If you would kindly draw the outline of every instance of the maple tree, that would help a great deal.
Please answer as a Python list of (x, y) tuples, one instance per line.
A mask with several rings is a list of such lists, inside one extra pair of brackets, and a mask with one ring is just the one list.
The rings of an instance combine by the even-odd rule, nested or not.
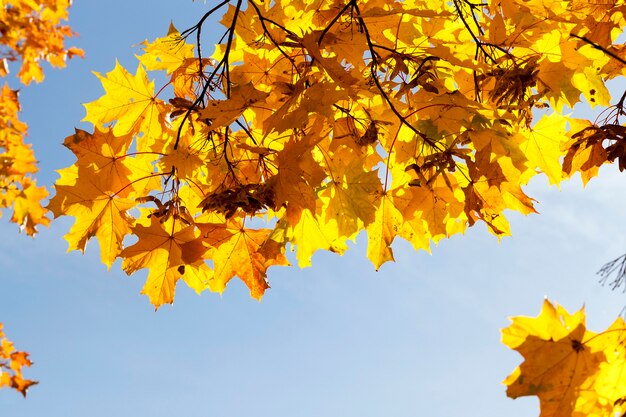
[[(287, 249), (294, 250), (299, 267), (310, 266), (313, 254), (321, 249), (341, 254), (362, 230), (368, 235), (367, 255), (377, 269), (393, 258), (392, 244), (397, 237), (407, 240), (417, 250), (429, 250), (432, 244), (481, 222), (497, 237), (511, 234), (505, 210), (534, 213), (534, 200), (522, 189), (535, 175), (544, 174), (553, 185), (578, 173), (586, 184), (604, 163), (616, 162), (621, 170), (626, 169), (625, 92), (615, 101), (605, 83), (626, 73), (625, 47), (616, 41), (626, 25), (626, 3), (544, 0), (487, 2), (410, 0), (402, 2), (390, 0), (225, 0), (210, 6), (195, 26), (180, 32), (172, 24), (164, 37), (144, 42), (133, 73), (117, 63), (111, 72), (97, 75), (106, 93), (84, 107), (93, 131), (78, 129), (63, 142), (76, 158), (75, 164), (62, 169), (47, 207), (54, 216), (72, 216), (76, 220), (66, 237), (70, 249), (84, 251), (90, 238), (97, 239), (102, 262), (109, 268), (119, 259), (126, 274), (148, 269), (143, 292), (156, 308), (174, 300), (176, 284), (181, 280), (198, 293), (207, 290), (222, 292), (233, 277), (241, 278), (256, 299), (268, 288), (267, 271), (270, 266), (288, 266)], [(585, 329), (582, 311), (572, 316), (547, 301), (538, 320), (517, 318), (504, 333), (504, 343), (523, 354), (527, 360), (507, 381), (510, 397), (539, 394), (543, 416), (621, 412), (626, 395), (615, 381), (621, 371), (623, 321), (597, 336)], [(18, 100), (6, 86), (6, 129), (21, 146), (7, 161), (15, 172), (2, 173), (18, 197), (1, 200), (15, 209), (14, 220), (33, 234), (35, 225), (49, 222), (39, 202), (46, 195), (28, 176), (36, 170), (31, 150), (22, 143), (26, 127), (17, 121)], [(20, 39), (39, 37), (36, 31), (12, 29), (9, 58), (23, 60), (24, 83), (40, 79), (39, 59), (61, 66), (65, 58), (81, 52), (63, 47), (63, 38), (72, 32), (59, 24), (70, 1), (40, 2), (3, 2), (4, 11), (34, 13), (33, 5), (56, 4), (55, 13), (41, 33), (59, 33), (57, 43), (40, 42), (50, 51), (22, 52)], [(223, 36), (210, 55), (204, 52), (203, 31), (210, 17), (222, 13)], [(576, 119), (568, 113), (579, 101), (605, 109), (601, 120)]]

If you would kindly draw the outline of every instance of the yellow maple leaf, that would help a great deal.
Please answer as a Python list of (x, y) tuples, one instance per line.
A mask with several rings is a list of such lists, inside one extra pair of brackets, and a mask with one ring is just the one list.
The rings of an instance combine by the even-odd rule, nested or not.
[(129, 275), (141, 268), (148, 268), (148, 278), (141, 292), (149, 297), (151, 303), (157, 308), (163, 304), (173, 302), (177, 280), (190, 273), (189, 283), (198, 292), (207, 287), (212, 278), (210, 269), (203, 265), (202, 256), (206, 250), (198, 238), (193, 226), (187, 226), (172, 218), (162, 222), (153, 215), (149, 226), (139, 224), (132, 228), (133, 234), (138, 237), (138, 241), (131, 246), (124, 249), (119, 255), (124, 259), (122, 267)]
[(154, 82), (148, 80), (147, 74), (141, 63), (138, 67), (136, 75), (130, 73), (116, 61), (115, 68), (104, 76), (98, 73), (94, 74), (100, 79), (106, 94), (94, 102), (85, 104), (87, 114), (83, 120), (89, 122), (98, 128), (114, 121), (113, 133), (117, 136), (142, 132), (145, 137), (151, 140), (161, 138), (164, 110), (163, 112), (164, 103), (154, 96)]
[(208, 102), (205, 108), (200, 111), (200, 117), (211, 120), (211, 129), (215, 129), (229, 125), (242, 115), (245, 110), (256, 103), (266, 98), (270, 94), (256, 89), (251, 83), (239, 86), (234, 86), (231, 91), (232, 98), (225, 100), (212, 100)]
[(589, 397), (593, 402), (586, 407), (592, 411), (596, 414), (588, 413), (592, 415), (622, 416), (626, 410), (626, 380), (624, 376), (626, 372), (626, 323), (622, 317), (618, 317), (609, 328), (593, 337), (586, 343), (590, 348), (604, 353), (606, 360), (600, 364), (600, 370), (594, 382), (592, 393)]
[(110, 267), (122, 250), (124, 237), (129, 233), (134, 220), (127, 211), (136, 206), (136, 202), (127, 198), (118, 197), (115, 193), (108, 190), (107, 179), (92, 172), (88, 173), (84, 169), (80, 184), (71, 184), (63, 185), (59, 184), (55, 185), (56, 194), (50, 201), (47, 207), (57, 217), (64, 214), (74, 216), (76, 220), (70, 231), (65, 237), (69, 244), (68, 250), (79, 250), (83, 252), (89, 239), (95, 236), (99, 242), (102, 263)]
[(151, 189), (160, 187), (159, 180), (153, 173), (153, 168), (152, 164), (158, 155), (151, 153), (134, 153), (129, 151), (133, 138), (132, 134), (116, 136), (110, 128), (96, 128), (92, 134), (77, 128), (75, 134), (67, 137), (63, 144), (74, 153), (78, 159), (76, 165), (79, 170), (78, 176), (82, 179), (87, 179), (92, 173), (99, 177), (98, 185), (106, 191), (114, 192), (117, 196), (126, 197), (132, 192), (136, 192), (143, 196)]
[(174, 150), (174, 142), (169, 142), (164, 150), (164, 154), (160, 159), (158, 163), (161, 172), (171, 172), (174, 167), (177, 175), (181, 178), (191, 178), (199, 174), (205, 167), (204, 160), (201, 154), (201, 151), (197, 149), (203, 143), (205, 138), (203, 132), (197, 132), (195, 137), (192, 132), (188, 130), (184, 130), (178, 141), (178, 146)]
[(623, 343), (626, 338), (626, 327), (621, 317), (606, 331), (596, 334), (586, 329), (583, 309), (571, 315), (561, 307), (545, 300), (540, 314), (536, 318), (526, 317), (513, 317), (511, 326), (502, 330), (502, 340), (504, 344), (516, 350), (524, 356), (525, 360), (504, 382), (507, 386), (507, 395), (513, 398), (522, 396), (535, 395), (540, 399), (541, 417), (612, 416), (622, 411), (626, 392), (626, 384), (623, 380), (623, 373), (626, 369), (626, 357)]
[(563, 177), (560, 160), (562, 153), (562, 145), (567, 139), (565, 132), (565, 128), (567, 121), (565, 117), (555, 112), (549, 115), (544, 115), (530, 130), (522, 132), (526, 139), (520, 146), (529, 162), (533, 166), (541, 170), (548, 178), (551, 184), (559, 184)]
[(155, 39), (153, 42), (143, 41), (144, 54), (136, 56), (146, 69), (151, 71), (158, 70), (165, 70), (167, 75), (170, 75), (176, 71), (190, 59), (194, 58), (194, 46), (185, 42), (181, 37), (180, 33), (171, 25), (167, 36)]
[(33, 236), (36, 232), (36, 225), (41, 225), (48, 226), (51, 220), (46, 216), (47, 210), (41, 206), (41, 201), (48, 196), (48, 192), (45, 187), (38, 187), (35, 182), (26, 177), (22, 181), (22, 190), (15, 196), (14, 203), (14, 211), (11, 220), (22, 227), (28, 235)]
[(394, 204), (401, 212), (406, 222), (410, 222), (413, 225), (406, 230), (406, 236), (411, 236), (410, 241), (417, 247), (424, 247), (417, 241), (413, 241), (422, 231), (426, 231), (428, 237), (436, 242), (452, 234), (460, 232), (464, 229), (467, 218), (464, 214), (464, 203), (461, 189), (453, 192), (440, 178), (433, 182), (432, 188), (427, 186), (415, 186), (404, 189), (394, 190)]
[(312, 153), (315, 143), (310, 143), (310, 140), (289, 140), (276, 158), (278, 172), (271, 179), (274, 186), (276, 207), (287, 206), (285, 215), (291, 224), (297, 223), (303, 210), (308, 208), (309, 212), (315, 212), (317, 201), (316, 188), (326, 176), (326, 173), (313, 157)]
[(403, 217), (399, 210), (394, 206), (393, 197), (389, 194), (385, 193), (381, 196), (376, 212), (374, 221), (368, 225), (366, 229), (368, 234), (368, 247), (367, 251), (368, 257), (372, 262), (378, 271), (383, 263), (394, 260), (391, 245), (396, 235), (402, 232), (403, 222)]
[(347, 147), (337, 151), (330, 167), (332, 179), (320, 195), (325, 204), (324, 210), (326, 223), (336, 222), (339, 234), (351, 238), (363, 227), (373, 222), (375, 218), (376, 208), (373, 203), (375, 198), (382, 190), (382, 185), (376, 170), (365, 170), (364, 158), (360, 155), (356, 156), (351, 154)]
[(248, 287), (253, 298), (260, 299), (269, 286), (266, 279), (266, 272), (268, 267), (274, 265), (289, 265), (283, 253), (285, 247), (270, 238), (271, 229), (245, 229), (241, 227), (238, 229), (234, 228), (230, 229), (231, 235), (217, 246), (212, 255), (214, 266), (214, 278), (209, 284), (212, 291), (222, 292), (228, 283), (234, 276), (238, 276)]
[(276, 227), (275, 232), (284, 232), (284, 240), (293, 243), (292, 250), (297, 250), (296, 257), (301, 268), (307, 267), (312, 265), (311, 260), (313, 254), (319, 250), (328, 250), (334, 253), (343, 254), (347, 248), (346, 242), (347, 237), (339, 234), (336, 222), (326, 223), (318, 216), (308, 209), (303, 209), (296, 222), (292, 223), (285, 221), (279, 222)]

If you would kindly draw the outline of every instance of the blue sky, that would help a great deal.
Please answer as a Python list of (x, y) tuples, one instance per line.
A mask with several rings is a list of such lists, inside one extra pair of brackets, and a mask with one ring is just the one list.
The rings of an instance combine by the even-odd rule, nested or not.
[[(0, 317), (10, 338), (36, 362), (26, 375), (40, 381), (25, 400), (13, 391), (0, 390), (0, 408), (2, 417), (248, 416), (443, 417), (462, 415), (523, 417), (538, 415), (536, 399), (509, 400), (501, 382), (519, 363), (522, 357), (500, 344), (499, 329), (508, 325), (507, 315), (537, 315), (545, 295), (573, 311), (586, 304), (591, 329), (599, 330), (609, 325), (626, 303), (626, 296), (598, 284), (595, 272), (601, 265), (626, 251), (623, 216), (626, 199), (626, 184), (615, 166), (609, 166), (583, 190), (578, 179), (550, 189), (543, 178), (530, 185), (529, 193), (539, 201), (540, 216), (511, 215), (513, 236), (499, 242), (481, 225), (442, 243), (430, 253), (414, 253), (409, 246), (398, 241), (394, 249), (397, 262), (376, 272), (367, 259), (362, 237), (343, 257), (322, 253), (314, 255), (313, 268), (270, 268), (270, 289), (260, 303), (250, 298), (243, 284), (233, 281), (222, 296), (206, 293), (199, 297), (184, 286), (178, 287), (175, 304), (156, 311), (140, 293), (146, 272), (127, 277), (116, 262), (110, 272), (100, 263), (95, 242), (90, 244), (85, 255), (67, 252), (63, 237), (72, 221), (61, 218), (34, 239), (18, 234), (17, 227), (0, 218)], [(83, 104), (102, 95), (100, 83), (90, 71), (109, 72), (117, 59), (129, 69), (136, 69), (133, 45), (165, 34), (171, 20), (181, 30), (192, 25), (208, 6), (199, 1), (113, 1), (103, 2), (76, 1), (71, 11), (71, 24), (80, 35), (73, 44), (85, 48), (87, 59), (71, 61), (65, 71), (49, 70), (44, 84), (22, 89), (23, 115), (40, 162), (39, 181), (49, 186), (57, 176), (53, 171), (73, 163), (73, 157), (61, 144), (84, 116)]]

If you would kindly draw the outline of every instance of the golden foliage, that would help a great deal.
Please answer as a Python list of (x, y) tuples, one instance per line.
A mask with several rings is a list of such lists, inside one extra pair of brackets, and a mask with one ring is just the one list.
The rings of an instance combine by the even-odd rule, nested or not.
[[(71, 0), (2, 0), (0, 10), (0, 79), (8, 76), (10, 62), (19, 62), (18, 80), (26, 86), (33, 81), (40, 82), (44, 79), (42, 62), (46, 62), (55, 67), (64, 67), (66, 59), (76, 55), (82, 56), (83, 52), (76, 48), (66, 49), (64, 45), (65, 38), (73, 35), (69, 27), (60, 23), (67, 18)], [(4, 84), (0, 92), (0, 208), (14, 208), (11, 220), (21, 226), (28, 235), (35, 235), (37, 225), (48, 225), (49, 219), (41, 203), (48, 195), (44, 187), (38, 187), (32, 176), (37, 172), (36, 160), (30, 145), (24, 142), (27, 132), (27, 126), (17, 118), (20, 108), (17, 91)]]
[[(376, 268), (393, 259), (392, 243), (398, 236), (421, 250), (480, 221), (499, 237), (510, 233), (505, 210), (534, 213), (533, 201), (522, 189), (533, 176), (543, 172), (554, 185), (578, 171), (588, 181), (600, 164), (626, 156), (621, 144), (623, 127), (584, 125), (565, 114), (578, 101), (609, 107), (612, 99), (604, 81), (624, 74), (624, 66), (614, 65), (624, 51), (615, 41), (626, 25), (624, 2), (514, 1), (477, 3), (467, 1), (311, 0), (263, 2), (244, 0), (217, 3), (194, 27), (180, 33), (171, 25), (166, 36), (143, 44), (135, 74), (118, 64), (106, 75), (97, 74), (106, 94), (86, 106), (86, 120), (94, 124), (94, 133), (78, 131), (64, 142), (76, 156), (77, 164), (61, 170), (49, 208), (55, 216), (72, 215), (77, 221), (67, 237), (71, 249), (84, 249), (88, 239), (97, 238), (103, 262), (109, 267), (119, 257), (127, 274), (144, 267), (149, 270), (144, 292), (156, 307), (173, 301), (176, 283), (181, 278), (196, 290), (222, 291), (231, 277), (238, 276), (258, 299), (267, 287), (267, 267), (286, 264), (285, 248), (295, 250), (299, 266), (309, 266), (314, 253), (320, 249), (340, 253), (364, 229), (368, 236), (368, 256)], [(223, 38), (211, 57), (201, 56), (201, 35), (208, 18), (222, 11)], [(602, 139), (620, 143), (609, 148)], [(167, 81), (155, 89), (155, 78)], [(621, 115), (622, 98), (615, 117)]]
[(28, 357), (28, 353), (16, 350), (12, 342), (4, 335), (2, 322), (0, 325), (0, 389), (5, 387), (12, 388), (18, 391), (24, 396), (26, 396), (28, 388), (38, 382), (30, 380), (24, 378), (22, 372), (22, 367), (29, 367), (33, 364)]

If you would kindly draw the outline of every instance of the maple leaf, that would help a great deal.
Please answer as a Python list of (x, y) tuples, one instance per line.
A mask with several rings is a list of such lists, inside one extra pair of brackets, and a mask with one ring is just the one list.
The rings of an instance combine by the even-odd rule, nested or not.
[(266, 98), (270, 94), (258, 90), (250, 83), (240, 86), (234, 86), (231, 91), (232, 95), (232, 99), (222, 100), (213, 100), (209, 101), (204, 109), (200, 113), (200, 117), (210, 120), (211, 129), (215, 129), (221, 127), (229, 125), (242, 115), (247, 108)]
[(588, 395), (589, 399), (587, 407), (590, 416), (594, 412), (598, 415), (623, 415), (626, 410), (626, 383), (623, 376), (626, 371), (626, 351), (625, 347), (626, 337), (626, 323), (622, 317), (618, 317), (611, 326), (586, 343), (592, 349), (603, 352), (606, 359), (600, 365), (600, 370)]
[(306, 140), (291, 140), (285, 144), (282, 152), (276, 158), (278, 172), (270, 179), (274, 184), (274, 190), (276, 194), (275, 203), (277, 207), (286, 206), (286, 211), (285, 215), (291, 224), (297, 224), (303, 210), (316, 211), (317, 197), (316, 188), (326, 178), (326, 173), (312, 155), (312, 151), (316, 144)]
[(279, 222), (274, 230), (280, 235), (284, 235), (282, 240), (294, 243), (292, 249), (297, 251), (296, 256), (299, 267), (307, 267), (312, 265), (311, 260), (313, 254), (318, 250), (328, 250), (335, 253), (342, 254), (347, 250), (346, 237), (340, 234), (336, 223), (327, 223), (321, 218), (314, 215), (313, 212), (307, 209), (303, 209), (298, 219), (295, 223)]
[(530, 132), (523, 132), (527, 139), (521, 146), (527, 159), (547, 175), (551, 184), (559, 184), (562, 178), (562, 171), (560, 162), (562, 143), (566, 141), (565, 129), (566, 119), (557, 113), (543, 116), (535, 126), (531, 128)]
[(41, 206), (41, 201), (48, 196), (48, 191), (43, 187), (38, 187), (35, 181), (31, 182), (26, 176), (22, 181), (22, 190), (15, 195), (13, 203), (14, 211), (11, 220), (15, 223), (21, 225), (28, 235), (32, 236), (37, 232), (36, 225), (49, 225), (50, 219), (46, 216), (47, 210)]
[(130, 152), (131, 143), (133, 138), (131, 134), (116, 137), (110, 128), (95, 129), (93, 135), (78, 128), (75, 134), (67, 137), (63, 144), (74, 153), (78, 159), (76, 165), (80, 171), (79, 176), (86, 180), (90, 175), (99, 176), (98, 183), (105, 191), (110, 191), (121, 197), (127, 197), (130, 193), (135, 192), (141, 195), (146, 194), (148, 190), (159, 188), (158, 180), (152, 175), (153, 171), (152, 164), (156, 158), (157, 154), (145, 153), (137, 154)]
[(340, 235), (350, 237), (363, 227), (374, 221), (376, 209), (373, 203), (374, 195), (381, 191), (381, 184), (376, 171), (366, 171), (363, 167), (363, 162), (358, 159), (342, 159), (342, 153), (338, 152), (336, 158), (332, 163), (332, 180), (324, 191), (320, 192), (320, 197), (327, 200), (325, 215), (325, 221), (330, 223), (330, 218), (337, 222)]
[(25, 352), (16, 350), (13, 344), (5, 335), (3, 331), (3, 324), (0, 322), (0, 389), (6, 387), (12, 388), (18, 391), (25, 397), (29, 388), (39, 382), (24, 378), (22, 371), (24, 367), (30, 367), (32, 363), (29, 358), (29, 354)]
[(178, 70), (190, 59), (194, 58), (194, 46), (185, 42), (182, 38), (178, 30), (171, 24), (166, 37), (155, 39), (153, 42), (143, 41), (144, 53), (138, 56), (140, 62), (148, 71), (165, 70), (167, 75), (171, 75)]
[(141, 131), (145, 137), (155, 140), (160, 138), (163, 130), (161, 120), (163, 116), (165, 104), (154, 96), (154, 82), (149, 81), (143, 65), (138, 66), (135, 77), (116, 62), (115, 68), (104, 76), (98, 73), (94, 73), (102, 83), (105, 93), (100, 99), (84, 105), (87, 113), (83, 121), (91, 122), (95, 127), (101, 127), (108, 123), (114, 122), (113, 133), (117, 136), (122, 136), (128, 134), (135, 134)]
[(174, 150), (174, 143), (170, 143), (164, 148), (165, 154), (159, 160), (158, 164), (162, 172), (171, 172), (174, 167), (178, 175), (182, 178), (191, 178), (200, 175), (204, 175), (200, 172), (205, 168), (204, 161), (199, 150), (194, 145), (199, 142), (201, 142), (205, 139), (198, 134), (192, 137), (192, 132), (187, 130), (179, 138), (178, 146)]
[(99, 242), (102, 263), (110, 267), (122, 250), (124, 237), (129, 234), (133, 223), (132, 217), (128, 214), (128, 210), (136, 206), (136, 202), (128, 199), (119, 197), (107, 187), (107, 178), (99, 176), (93, 172), (89, 175), (83, 175), (83, 182), (78, 185), (56, 185), (56, 194), (51, 200), (47, 207), (57, 217), (63, 214), (69, 214), (75, 217), (76, 221), (69, 232), (65, 237), (69, 244), (69, 250), (80, 250), (84, 252), (88, 240), (95, 236)]
[(396, 235), (400, 233), (404, 224), (403, 217), (399, 210), (394, 206), (393, 197), (386, 193), (381, 196), (374, 221), (368, 225), (366, 229), (368, 233), (368, 257), (373, 263), (378, 271), (383, 263), (394, 260), (391, 245)]
[(190, 275), (189, 282), (197, 291), (207, 287), (209, 282), (212, 278), (210, 269), (203, 264), (202, 257), (206, 249), (198, 238), (193, 226), (188, 226), (174, 219), (168, 219), (163, 223), (153, 215), (149, 226), (138, 224), (132, 228), (132, 233), (139, 239), (136, 243), (124, 249), (119, 255), (124, 259), (122, 267), (129, 275), (138, 270), (144, 268), (149, 268), (148, 278), (141, 293), (147, 295), (156, 309), (163, 304), (173, 302), (176, 284), (179, 279), (186, 275)]
[[(456, 228), (465, 224), (466, 218), (463, 214), (465, 205), (460, 195), (452, 191), (445, 185), (443, 180), (436, 180), (432, 188), (421, 186), (411, 187), (407, 189), (394, 190), (394, 204), (400, 211), (406, 222), (410, 222), (417, 235), (427, 233), (428, 237), (436, 242), (454, 232)], [(409, 236), (413, 233), (408, 230)]]
[[(250, 83), (258, 87), (268, 87), (274, 85), (282, 85), (279, 83), (284, 83), (288, 84), (292, 81), (289, 75), (292, 68), (288, 60), (284, 59), (278, 49), (271, 49), (269, 50), (243, 51), (243, 55), (246, 65), (234, 67), (230, 75), (232, 81), (238, 85), (244, 85)], [(271, 88), (264, 91), (271, 93)], [(268, 68), (274, 69), (268, 72)]]
[[(259, 300), (269, 286), (266, 279), (267, 268), (273, 265), (285, 265), (289, 264), (283, 253), (285, 248), (270, 238), (271, 229), (245, 229), (239, 225), (239, 229), (229, 228), (230, 236), (219, 243), (212, 255), (214, 266), (214, 280), (208, 284), (212, 291), (222, 292), (230, 280), (236, 275), (243, 281), (250, 290), (250, 295)], [(203, 231), (203, 236), (210, 237), (207, 233)]]
[(516, 350), (524, 356), (525, 360), (504, 382), (507, 386), (507, 395), (513, 398), (535, 394), (540, 399), (541, 417), (592, 415), (615, 415), (622, 411), (626, 385), (622, 379), (626, 357), (622, 342), (626, 337), (626, 328), (623, 319), (619, 318), (605, 331), (597, 334), (585, 329), (585, 317), (583, 309), (571, 315), (561, 307), (545, 300), (540, 314), (536, 318), (524, 317), (513, 317), (511, 326), (502, 330), (502, 340), (504, 344)]

